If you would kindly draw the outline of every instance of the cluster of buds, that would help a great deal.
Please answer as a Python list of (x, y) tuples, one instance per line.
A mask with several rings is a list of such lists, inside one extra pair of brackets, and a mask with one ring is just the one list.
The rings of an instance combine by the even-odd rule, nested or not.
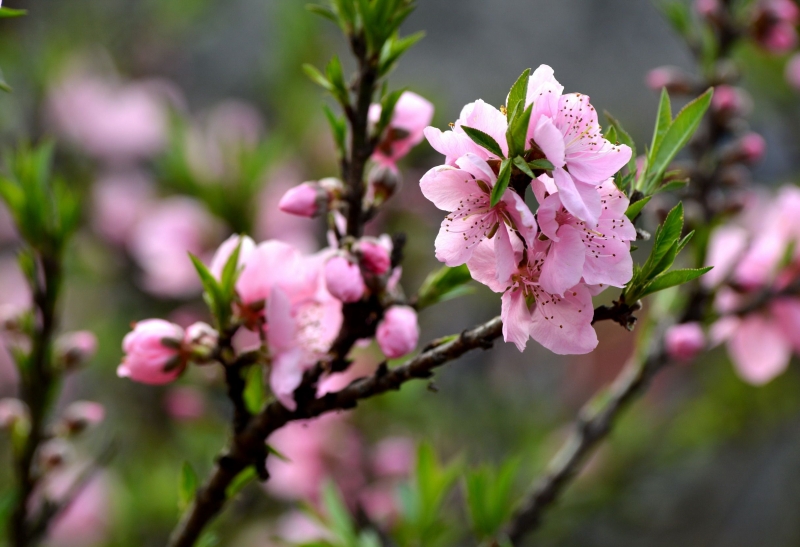
[(751, 22), (750, 31), (755, 40), (767, 51), (778, 54), (786, 53), (792, 50), (797, 46), (798, 38), (796, 27), (800, 19), (800, 9), (793, 0), (762, 0), (756, 5)]

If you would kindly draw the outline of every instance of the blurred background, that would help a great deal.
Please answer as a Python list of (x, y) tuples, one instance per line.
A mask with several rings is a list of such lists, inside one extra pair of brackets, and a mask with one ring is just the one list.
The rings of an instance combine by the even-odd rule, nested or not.
[[(302, 74), (302, 62), (322, 66), (334, 52), (348, 59), (338, 28), (307, 12), (299, 0), (6, 0), (4, 6), (29, 10), (26, 18), (0, 20), (0, 64), (14, 94), (0, 96), (0, 141), (5, 148), (20, 140), (57, 139), (56, 170), (82, 197), (85, 221), (69, 252), (63, 331), (90, 330), (100, 339), (95, 359), (65, 382), (59, 409), (83, 399), (104, 405), (106, 421), (64, 450), (68, 462), (85, 461), (113, 440), (120, 449), (86, 494), (86, 500), (50, 539), (51, 546), (161, 546), (178, 517), (178, 475), (186, 460), (204, 477), (224, 443), (230, 411), (218, 371), (197, 367), (173, 386), (151, 387), (116, 378), (122, 339), (132, 321), (161, 316), (183, 325), (208, 318), (187, 250), (207, 260), (230, 233), (247, 231), (257, 239), (282, 238), (310, 251), (324, 245), (323, 225), (279, 213), (276, 201), (291, 186), (337, 173), (333, 146), (322, 112), (323, 94)], [(796, 545), (800, 539), (800, 378), (796, 366), (766, 386), (754, 388), (737, 378), (724, 352), (718, 349), (692, 364), (664, 371), (644, 401), (637, 403), (548, 518), (536, 544), (579, 547)], [(320, 477), (328, 475), (376, 511), (391, 511), (391, 481), (402, 480), (413, 444), (427, 438), (445, 461), (460, 455), (470, 464), (522, 458), (516, 491), (521, 494), (556, 450), (578, 408), (621, 369), (637, 334), (606, 323), (597, 326), (601, 346), (589, 356), (560, 358), (531, 343), (523, 355), (505, 343), (441, 369), (433, 390), (423, 382), (368, 402), (327, 426), (299, 426), (272, 442), (292, 459), (295, 469), (265, 488), (252, 483), (216, 524), (222, 545), (268, 547), (303, 527), (292, 520), (300, 503), (317, 498)], [(405, 56), (391, 81), (429, 98), (436, 106), (434, 125), (444, 129), (466, 103), (480, 98), (498, 106), (523, 68), (550, 64), (566, 90), (587, 93), (598, 110), (612, 112), (640, 143), (648, 142), (658, 98), (643, 82), (650, 68), (668, 64), (695, 70), (689, 52), (650, 1), (420, 0), (404, 31), (424, 30), (428, 36)], [(759, 185), (792, 182), (800, 166), (800, 111), (797, 94), (783, 79), (785, 59), (747, 47), (735, 53), (745, 67), (744, 87), (753, 97), (752, 127), (767, 140), (767, 154), (753, 174)], [(403, 284), (411, 295), (434, 267), (433, 242), (442, 214), (420, 196), (418, 178), (441, 159), (424, 142), (403, 162), (403, 188), (373, 225), (374, 233), (403, 231), (408, 235)], [(460, 331), (499, 313), (499, 298), (478, 286), (474, 294), (422, 312), (422, 341)], [(0, 211), (0, 303), (21, 306), (30, 301), (15, 258), (18, 241), (7, 215)], [(15, 375), (7, 349), (0, 356), (0, 397), (15, 394)], [(9, 491), (8, 442), (0, 439), (0, 490)], [(364, 347), (356, 360), (365, 371), (380, 362), (380, 351)], [(456, 503), (449, 518), (464, 523)]]

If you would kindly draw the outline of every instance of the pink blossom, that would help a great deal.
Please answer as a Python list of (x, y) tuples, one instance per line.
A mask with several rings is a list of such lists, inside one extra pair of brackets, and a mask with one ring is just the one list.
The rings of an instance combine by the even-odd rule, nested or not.
[(92, 186), (92, 198), (93, 208), (92, 223), (95, 230), (102, 236), (114, 244), (123, 245), (127, 243), (139, 220), (144, 216), (153, 203), (155, 197), (153, 183), (146, 175), (136, 171), (111, 172), (103, 176)]
[(788, 61), (785, 68), (785, 77), (790, 86), (796, 90), (800, 90), (800, 53), (796, 53)]
[(800, 7), (792, 0), (765, 0), (763, 3), (762, 9), (764, 9), (771, 15), (777, 19), (795, 25), (800, 21)]
[(166, 411), (173, 419), (180, 421), (192, 421), (202, 418), (205, 413), (206, 402), (203, 392), (193, 387), (179, 386), (168, 390), (164, 397), (163, 404)]
[(374, 474), (379, 477), (396, 477), (405, 478), (410, 474), (414, 464), (416, 451), (414, 443), (409, 437), (389, 437), (384, 439), (373, 449), (372, 460), (372, 466)]
[(193, 199), (185, 197), (172, 197), (162, 201), (150, 209), (146, 216), (138, 223), (131, 237), (130, 246), (131, 253), (144, 272), (143, 286), (149, 291), (159, 296), (178, 298), (184, 298), (199, 293), (201, 286), (195, 269), (189, 257), (188, 252), (200, 257), (217, 241), (221, 230), (220, 224), (207, 210), (203, 205)]
[[(378, 145), (372, 157), (377, 163), (392, 166), (423, 140), (423, 132), (433, 119), (434, 107), (430, 102), (415, 93), (406, 91), (399, 98), (395, 106), (391, 120), (385, 131), (383, 139)], [(369, 119), (374, 124), (379, 121), (382, 107), (378, 104), (373, 104), (369, 111)]]
[(310, 293), (314, 292), (313, 272), (303, 272), (304, 258), (298, 250), (290, 244), (274, 240), (270, 240), (257, 245), (251, 252), (247, 253), (244, 263), (244, 267), (237, 282), (236, 288), (242, 303), (246, 306), (258, 306), (268, 299), (275, 284), (280, 284), (299, 289), (303, 288)]
[(250, 237), (246, 236), (232, 235), (219, 246), (212, 259), (209, 269), (216, 279), (220, 280), (224, 268), (235, 249), (239, 246), (239, 253), (237, 266), (240, 267), (247, 263), (256, 247), (255, 243)]
[(798, 35), (794, 25), (783, 21), (770, 26), (764, 33), (759, 36), (759, 40), (762, 46), (769, 51), (776, 54), (782, 54), (791, 51), (797, 46), (798, 40)]
[(547, 258), (546, 251), (551, 242), (538, 240), (534, 246), (529, 247), (525, 261), (520, 263), (523, 254), (519, 248), (515, 249), (518, 267), (505, 279), (497, 280), (494, 241), (486, 240), (478, 247), (468, 263), (472, 277), (494, 291), (503, 293), (501, 310), (504, 340), (514, 342), (520, 352), (524, 350), (529, 337), (556, 354), (581, 354), (590, 352), (597, 346), (598, 340), (591, 323), (593, 315), (592, 296), (586, 285), (578, 284), (564, 292), (563, 296), (555, 295), (546, 291), (541, 284), (542, 267)]
[(329, 292), (336, 298), (346, 303), (350, 303), (358, 301), (362, 298), (366, 290), (366, 287), (359, 266), (344, 256), (336, 255), (327, 260), (324, 271), (326, 285)]
[(383, 275), (391, 268), (391, 240), (364, 237), (359, 240), (356, 251), (365, 270), (376, 275)]
[(385, 313), (377, 328), (376, 339), (383, 353), (389, 358), (399, 358), (413, 351), (416, 347), (419, 337), (419, 329), (416, 312), (413, 308), (406, 306), (391, 306)]
[(283, 166), (269, 174), (267, 182), (259, 197), (259, 205), (257, 209), (260, 212), (256, 220), (255, 234), (262, 240), (275, 239), (289, 243), (304, 252), (314, 252), (319, 248), (316, 223), (308, 222), (306, 218), (285, 213), (279, 209), (278, 204), (288, 190), (301, 181), (300, 174), (288, 166)]
[(665, 334), (665, 343), (666, 349), (671, 358), (682, 361), (691, 361), (705, 348), (706, 340), (701, 325), (695, 322), (690, 322), (671, 327)]
[(514, 268), (514, 255), (511, 241), (519, 235), (531, 244), (537, 235), (536, 222), (528, 207), (520, 196), (511, 189), (505, 192), (500, 202), (494, 207), (490, 206), (491, 189), (496, 181), (496, 175), (488, 164), (478, 156), (470, 153), (456, 160), (457, 167), (445, 166), (436, 167), (427, 172), (420, 181), (421, 192), (440, 209), (450, 212), (443, 221), (435, 242), (436, 258), (449, 266), (461, 265), (468, 261), (477, 245), (482, 241), (490, 239), (496, 242), (497, 274), (499, 279), (508, 277)]
[(149, 319), (136, 323), (134, 330), (126, 335), (123, 341), (123, 349), (125, 353), (122, 363), (117, 369), (118, 377), (127, 377), (135, 381), (148, 384), (163, 384), (173, 381), (182, 373), (185, 363), (181, 363), (180, 346), (185, 334), (183, 329), (179, 326), (160, 319)]
[(507, 128), (507, 119), (499, 110), (481, 100), (465, 105), (459, 117), (451, 130), (443, 132), (436, 128), (430, 127), (425, 128), (424, 134), (431, 146), (436, 150), (446, 156), (446, 165), (455, 166), (458, 159), (467, 154), (472, 154), (484, 160), (499, 158), (474, 142), (464, 131), (462, 126), (478, 129), (493, 137), (500, 147), (504, 155), (507, 154), (507, 143), (505, 135)]
[(747, 114), (752, 108), (752, 99), (746, 91), (740, 88), (727, 85), (720, 85), (715, 87), (712, 99), (711, 106), (713, 110), (719, 113), (730, 116), (742, 116)]
[(577, 218), (564, 208), (559, 191), (545, 198), (537, 213), (541, 232), (552, 240), (541, 270), (540, 285), (548, 293), (560, 295), (581, 281), (590, 285), (606, 285), (622, 287), (632, 278), (633, 265), (630, 253), (630, 242), (636, 239), (636, 230), (625, 214), (630, 201), (615, 186), (610, 178), (595, 190), (600, 199), (602, 210), (598, 223), (591, 224)]
[(99, 403), (91, 401), (77, 401), (70, 404), (65, 410), (63, 414), (63, 420), (67, 431), (72, 434), (79, 433), (90, 427), (101, 423), (105, 418), (105, 409), (103, 405)]
[(89, 361), (95, 355), (97, 348), (97, 338), (95, 334), (89, 331), (77, 331), (63, 334), (56, 340), (56, 351), (63, 365), (67, 369), (72, 369), (82, 365)]
[(94, 76), (71, 74), (61, 81), (50, 90), (48, 98), (48, 114), (58, 132), (92, 156), (117, 162), (150, 157), (161, 151), (166, 143), (168, 116), (166, 105), (169, 93), (162, 82), (142, 82), (123, 84)]
[(323, 211), (327, 200), (324, 192), (317, 183), (310, 182), (306, 182), (288, 190), (281, 199), (279, 203), (279, 209), (284, 212), (298, 216), (312, 218), (318, 215)]
[(16, 424), (29, 419), (29, 411), (26, 404), (19, 399), (9, 397), (0, 399), (0, 428), (5, 429), (12, 429)]
[(277, 535), (284, 541), (293, 544), (304, 544), (322, 540), (335, 540), (331, 536), (331, 532), (307, 514), (298, 510), (294, 510), (281, 516), (277, 524)]
[(764, 156), (766, 149), (766, 143), (764, 139), (760, 134), (753, 132), (748, 132), (739, 139), (736, 145), (742, 161), (752, 164), (760, 161)]
[(706, 17), (710, 17), (715, 15), (719, 12), (720, 6), (720, 0), (694, 0), (694, 8), (696, 12), (702, 16)]
[[(47, 533), (47, 545), (53, 547), (87, 547), (103, 545), (109, 540), (111, 529), (111, 498), (108, 476), (102, 472), (95, 475), (80, 491), (73, 501), (60, 513), (54, 519)], [(83, 472), (81, 466), (73, 466), (47, 474), (44, 485), (45, 495), (49, 500), (57, 501), (63, 498)]]
[(655, 91), (659, 91), (665, 87), (669, 93), (688, 93), (691, 89), (692, 85), (691, 81), (684, 71), (678, 67), (668, 66), (662, 66), (651, 70), (647, 74), (645, 78), (645, 82), (648, 88)]
[(338, 334), (342, 323), (341, 302), (330, 294), (326, 287), (324, 271), (325, 254), (318, 254), (293, 260), (272, 263), (271, 268), (275, 281), (270, 288), (266, 305), (267, 339), (272, 359), (270, 384), (275, 397), (287, 408), (292, 410), (297, 406), (292, 395), (302, 380), (303, 373), (325, 355)]

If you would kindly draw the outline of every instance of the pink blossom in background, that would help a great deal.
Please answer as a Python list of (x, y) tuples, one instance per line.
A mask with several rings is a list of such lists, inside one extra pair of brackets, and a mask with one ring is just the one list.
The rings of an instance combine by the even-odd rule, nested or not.
[[(274, 286), (278, 283), (294, 285), (301, 287), (309, 294), (313, 293), (313, 282), (314, 272), (303, 272), (303, 256), (300, 251), (291, 245), (280, 241), (271, 240), (260, 243), (243, 257), (243, 268), (237, 282), (236, 288), (243, 304), (247, 306), (259, 304), (269, 298)], [(215, 259), (213, 263), (222, 263), (221, 259)]]
[(350, 303), (359, 301), (367, 290), (358, 264), (350, 261), (346, 256), (336, 255), (326, 261), (324, 269), (324, 273), (326, 286), (331, 295), (345, 303)]
[(150, 209), (136, 226), (131, 236), (130, 252), (144, 272), (142, 283), (145, 289), (159, 296), (177, 298), (184, 298), (198, 294), (201, 287), (196, 271), (187, 253), (202, 257), (219, 241), (221, 226), (202, 204), (191, 198), (181, 196), (164, 199)]
[[(108, 476), (102, 470), (92, 478), (63, 512), (55, 517), (48, 531), (46, 543), (49, 547), (92, 547), (105, 544), (110, 539), (111, 525), (111, 494)], [(59, 500), (69, 491), (73, 484), (80, 476), (82, 469), (79, 465), (52, 472), (46, 476), (44, 487), (46, 497), (51, 500)]]
[(48, 93), (47, 109), (49, 118), (57, 132), (88, 154), (117, 164), (154, 156), (166, 145), (168, 120), (167, 106), (170, 96), (174, 94), (170, 85), (156, 81), (144, 81), (124, 84), (111, 79), (77, 72), (69, 74), (53, 86)]
[(469, 153), (455, 160), (457, 167), (447, 166), (436, 167), (428, 171), (419, 182), (422, 193), (440, 209), (449, 212), (443, 221), (435, 242), (437, 259), (450, 266), (456, 266), (467, 262), (479, 243), (491, 237), (495, 243), (498, 278), (507, 278), (515, 266), (511, 240), (517, 236), (512, 232), (517, 230), (531, 245), (536, 236), (536, 221), (522, 198), (511, 190), (505, 192), (501, 201), (494, 207), (490, 207), (490, 192), (496, 181), (496, 175), (485, 161), (476, 155)]
[(727, 85), (719, 85), (714, 88), (714, 93), (712, 98), (711, 107), (715, 112), (733, 116), (743, 116), (748, 114), (752, 109), (753, 101), (749, 94), (741, 88)]
[(378, 325), (376, 333), (376, 339), (381, 350), (388, 358), (392, 359), (401, 357), (410, 353), (416, 348), (419, 337), (419, 329), (416, 310), (408, 306), (392, 306), (385, 311), (384, 316)]
[(690, 322), (671, 327), (665, 334), (665, 344), (667, 351), (671, 358), (683, 361), (690, 361), (706, 347), (706, 338), (704, 333), (700, 324), (695, 322)]
[(112, 243), (119, 245), (126, 245), (140, 219), (143, 218), (155, 201), (154, 182), (145, 174), (138, 171), (109, 172), (100, 177), (92, 188), (92, 213), (91, 221), (95, 231)]
[(787, 63), (785, 69), (785, 77), (790, 86), (796, 90), (800, 90), (800, 54), (794, 54)]
[(201, 418), (205, 415), (206, 403), (205, 396), (202, 391), (192, 387), (182, 386), (177, 386), (170, 389), (165, 393), (163, 401), (164, 408), (169, 416), (178, 421), (193, 421)]
[(710, 17), (715, 15), (719, 12), (720, 6), (720, 0), (694, 0), (694, 8), (697, 13), (705, 17)]
[(416, 446), (412, 439), (405, 437), (389, 437), (382, 440), (373, 448), (372, 457), (372, 465), (373, 473), (379, 477), (394, 477), (405, 478), (409, 476), (413, 467), (416, 456)]
[(278, 207), (282, 212), (302, 217), (311, 218), (318, 216), (323, 209), (326, 201), (325, 192), (318, 184), (311, 182), (305, 182), (288, 190), (283, 196), (279, 202)]
[(26, 404), (17, 398), (7, 397), (0, 400), (0, 428), (5, 429), (9, 429), (22, 420), (28, 419), (29, 411)]
[(62, 417), (68, 432), (73, 433), (78, 433), (90, 427), (95, 426), (102, 422), (105, 418), (105, 409), (103, 405), (99, 403), (91, 401), (77, 401), (70, 404), (64, 411)]
[[(0, 307), (6, 308), (4, 313), (9, 317), (13, 317), (26, 310), (31, 306), (31, 293), (28, 285), (15, 257), (11, 255), (0, 257)], [(14, 392), (19, 378), (16, 366), (9, 350), (13, 345), (21, 342), (11, 333), (1, 333), (0, 338), (0, 394), (8, 395)]]
[(651, 70), (647, 74), (645, 78), (645, 83), (650, 90), (659, 91), (663, 88), (672, 93), (687, 93), (691, 91), (692, 82), (683, 69), (671, 66), (662, 66)]
[(301, 544), (323, 540), (335, 540), (330, 536), (330, 531), (325, 528), (319, 523), (304, 512), (294, 510), (285, 514), (278, 520), (276, 533), (284, 541), (293, 544)]
[(753, 132), (748, 132), (740, 138), (736, 144), (737, 150), (742, 160), (751, 164), (759, 162), (763, 158), (766, 151), (766, 142), (760, 134)]
[(134, 330), (126, 335), (123, 341), (123, 350), (125, 354), (122, 362), (117, 369), (117, 376), (126, 377), (134, 381), (149, 384), (163, 384), (175, 380), (183, 371), (183, 365), (180, 361), (180, 344), (185, 334), (183, 329), (179, 326), (160, 319), (148, 319), (135, 324)]
[[(383, 140), (379, 143), (372, 157), (377, 162), (384, 165), (393, 166), (401, 159), (415, 146), (421, 142), (424, 136), (423, 131), (432, 121), (434, 110), (432, 103), (415, 93), (406, 90), (399, 98), (395, 106), (391, 120), (384, 134)], [(377, 124), (381, 114), (381, 105), (373, 104), (369, 111), (369, 119), (371, 123)]]
[(55, 343), (57, 355), (61, 358), (64, 366), (68, 369), (83, 365), (93, 358), (97, 350), (98, 341), (96, 335), (89, 331), (76, 331), (62, 334), (58, 337)]
[(761, 38), (761, 42), (764, 47), (772, 53), (781, 54), (790, 51), (796, 47), (798, 42), (798, 36), (796, 28), (792, 24), (784, 22), (780, 22), (769, 29)]
[(389, 237), (376, 238), (362, 237), (359, 241), (356, 248), (356, 252), (360, 258), (361, 264), (367, 272), (378, 275), (383, 275), (391, 268), (391, 261), (392, 243)]

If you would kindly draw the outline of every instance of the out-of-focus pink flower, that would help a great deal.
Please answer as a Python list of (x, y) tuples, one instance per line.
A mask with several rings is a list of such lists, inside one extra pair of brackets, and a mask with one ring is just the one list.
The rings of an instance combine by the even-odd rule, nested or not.
[(407, 437), (389, 437), (381, 441), (374, 449), (372, 457), (372, 465), (374, 474), (379, 477), (396, 477), (405, 478), (410, 474), (414, 463), (416, 449), (413, 441)]
[(87, 363), (96, 354), (98, 341), (96, 335), (89, 331), (76, 331), (61, 335), (56, 341), (56, 351), (63, 365), (67, 369), (73, 369)]
[(376, 330), (376, 340), (383, 353), (389, 358), (399, 358), (413, 351), (416, 347), (419, 337), (419, 329), (416, 312), (413, 308), (406, 306), (391, 306), (385, 313)]
[(172, 388), (166, 392), (163, 402), (166, 412), (174, 419), (180, 421), (192, 421), (203, 417), (205, 413), (206, 402), (204, 394), (199, 390), (191, 387), (181, 386), (177, 386)]
[(701, 283), (707, 287), (715, 287), (724, 281), (730, 273), (732, 269), (746, 249), (749, 238), (747, 230), (741, 227), (732, 225), (724, 225), (714, 230), (709, 238), (706, 266), (713, 266), (711, 270), (701, 278)]
[(209, 269), (212, 274), (215, 278), (220, 279), (224, 268), (237, 246), (239, 247), (239, 255), (237, 265), (239, 267), (246, 264), (256, 247), (255, 242), (248, 236), (232, 235), (219, 246), (212, 259)]
[(302, 180), (301, 174), (290, 166), (283, 166), (270, 173), (259, 199), (258, 216), (256, 220), (255, 235), (260, 240), (276, 239), (291, 244), (303, 252), (314, 252), (320, 247), (317, 239), (317, 224), (310, 222), (305, 218), (285, 213), (278, 208), (278, 204), (286, 192)]
[(134, 330), (126, 335), (123, 341), (123, 349), (126, 355), (117, 370), (118, 377), (127, 377), (135, 381), (147, 384), (163, 384), (173, 381), (182, 373), (185, 366), (181, 359), (181, 344), (185, 335), (184, 330), (179, 326), (160, 319), (149, 319), (136, 323)]
[(655, 91), (660, 91), (662, 88), (666, 88), (668, 92), (679, 94), (689, 93), (692, 88), (692, 83), (688, 75), (681, 68), (670, 66), (662, 66), (651, 70), (647, 74), (645, 78), (645, 82), (648, 88)]
[(794, 0), (765, 0), (762, 4), (762, 8), (775, 18), (794, 25), (800, 22), (800, 9)]
[(185, 197), (172, 197), (159, 202), (138, 223), (131, 237), (130, 246), (131, 253), (144, 272), (143, 286), (149, 291), (160, 296), (182, 298), (197, 294), (201, 287), (196, 271), (188, 255), (190, 253), (202, 257), (218, 240), (221, 229), (218, 221), (196, 200)]
[(77, 401), (70, 404), (65, 410), (63, 414), (63, 422), (67, 432), (71, 434), (79, 433), (102, 422), (105, 417), (105, 409), (103, 405), (99, 403), (91, 401)]
[(48, 113), (57, 131), (90, 155), (115, 162), (123, 162), (152, 156), (160, 151), (166, 143), (168, 116), (166, 106), (169, 93), (166, 84), (154, 81), (123, 84), (94, 76), (71, 74), (58, 83), (48, 93)]
[(343, 302), (348, 303), (356, 302), (362, 298), (366, 290), (366, 287), (358, 264), (351, 262), (347, 257), (339, 255), (335, 255), (326, 262), (324, 271), (326, 286), (331, 295)]
[(710, 17), (714, 16), (719, 12), (720, 8), (720, 0), (694, 0), (694, 8), (696, 12), (700, 15), (704, 17)]
[[(415, 93), (406, 91), (399, 98), (395, 106), (392, 117), (381, 141), (373, 154), (373, 159), (380, 164), (393, 166), (415, 146), (421, 142), (424, 136), (423, 131), (432, 121), (434, 110), (433, 104)], [(378, 123), (381, 115), (381, 105), (373, 104), (369, 111), (369, 119), (373, 124)]]
[(6, 398), (0, 399), (0, 428), (5, 429), (13, 428), (16, 424), (24, 420), (27, 420), (29, 415), (27, 405), (18, 398)]
[(796, 28), (792, 24), (781, 22), (772, 27), (762, 38), (761, 42), (764, 47), (772, 53), (781, 54), (792, 50), (797, 46), (798, 40), (798, 36)]
[(682, 361), (690, 361), (706, 347), (706, 340), (705, 335), (700, 324), (695, 322), (690, 322), (671, 327), (665, 334), (665, 343), (666, 349), (671, 358)]
[(364, 237), (359, 240), (356, 251), (365, 270), (376, 275), (382, 275), (388, 271), (391, 266), (391, 240)]
[(278, 520), (277, 527), (277, 534), (282, 540), (291, 544), (303, 544), (323, 540), (333, 540), (329, 531), (323, 527), (316, 521), (306, 514), (300, 511), (295, 510), (285, 514)]
[(715, 87), (711, 105), (712, 109), (716, 112), (730, 116), (740, 116), (745, 115), (752, 109), (752, 99), (743, 89), (727, 85), (720, 85)]
[(764, 139), (760, 134), (753, 132), (749, 132), (742, 136), (737, 143), (737, 147), (741, 155), (742, 160), (748, 163), (758, 163), (763, 157), (766, 150), (766, 143)]
[(285, 285), (304, 287), (309, 293), (313, 293), (313, 272), (302, 272), (303, 262), (303, 257), (299, 251), (291, 245), (280, 241), (271, 240), (258, 244), (244, 259), (244, 267), (237, 282), (237, 291), (244, 305), (249, 306), (258, 306), (268, 299), (274, 286), (279, 283)]
[(215, 329), (206, 323), (202, 322), (195, 322), (186, 329), (185, 338), (185, 343), (190, 346), (201, 346), (210, 351), (217, 346), (219, 334)]
[(790, 86), (791, 86), (796, 90), (800, 90), (800, 52), (792, 56), (787, 63), (785, 69), (785, 77)]
[(137, 171), (111, 172), (103, 176), (95, 183), (92, 189), (93, 212), (92, 223), (95, 230), (102, 236), (114, 244), (123, 245), (127, 243), (136, 224), (144, 215), (154, 202), (154, 190), (152, 181), (145, 175)]
[(490, 195), (497, 178), (490, 166), (482, 158), (470, 153), (456, 160), (457, 168), (446, 165), (432, 168), (421, 178), (420, 185), (423, 195), (440, 209), (450, 213), (443, 220), (435, 242), (436, 258), (449, 266), (464, 264), (469, 260), (478, 244), (491, 238), (495, 243), (498, 278), (508, 278), (515, 266), (511, 239), (516, 237), (515, 230), (532, 246), (537, 230), (535, 218), (521, 197), (515, 192), (510, 190), (505, 192), (500, 202), (494, 207), (490, 206)]
[(327, 201), (327, 196), (325, 191), (315, 182), (305, 182), (288, 190), (281, 199), (279, 203), (279, 209), (283, 212), (303, 217), (312, 218), (317, 216), (326, 209)]
[[(73, 501), (60, 513), (54, 519), (47, 535), (47, 546), (52, 547), (92, 547), (103, 544), (108, 540), (111, 529), (110, 496), (108, 477), (101, 472), (96, 474), (80, 491)], [(47, 499), (58, 502), (68, 493), (75, 481), (79, 480), (82, 470), (78, 465), (51, 473), (45, 478), (44, 493)]]

